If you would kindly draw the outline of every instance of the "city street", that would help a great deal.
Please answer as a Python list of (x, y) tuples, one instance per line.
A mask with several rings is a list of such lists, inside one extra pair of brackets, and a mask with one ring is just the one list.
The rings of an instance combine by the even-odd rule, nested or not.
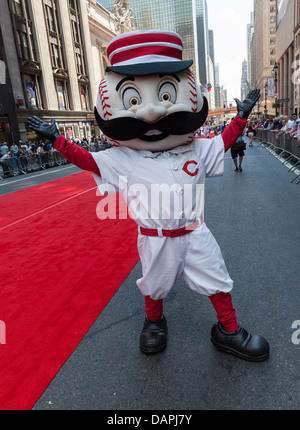
[[(188, 289), (182, 279), (178, 281), (165, 301), (164, 311), (169, 325), (169, 341), (167, 349), (162, 353), (152, 356), (143, 355), (139, 349), (139, 336), (144, 318), (144, 301), (134, 282), (142, 275), (139, 261), (99, 316), (34, 406), (33, 410), (165, 410), (299, 410), (300, 400), (299, 383), (300, 379), (299, 358), (300, 351), (299, 236), (300, 187), (290, 183), (295, 175), (256, 141), (251, 149), (247, 146), (242, 173), (236, 172), (229, 152), (225, 159), (224, 177), (206, 180), (206, 197), (205, 220), (221, 247), (229, 273), (234, 281), (233, 299), (239, 323), (250, 332), (264, 335), (270, 343), (270, 358), (265, 362), (251, 363), (220, 352), (210, 342), (210, 330), (216, 319), (213, 308), (206, 297), (197, 295)], [(77, 168), (69, 164), (61, 168), (10, 179), (0, 182), (0, 191), (2, 195), (78, 172)]]

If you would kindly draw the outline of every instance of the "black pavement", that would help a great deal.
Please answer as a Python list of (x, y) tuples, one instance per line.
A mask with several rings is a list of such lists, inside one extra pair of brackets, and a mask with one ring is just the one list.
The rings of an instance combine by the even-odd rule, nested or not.
[(224, 177), (207, 180), (206, 189), (205, 220), (221, 247), (228, 270), (235, 283), (232, 295), (239, 323), (252, 333), (262, 334), (268, 339), (271, 349), (270, 359), (260, 363), (251, 363), (220, 352), (213, 347), (210, 340), (210, 329), (216, 320), (215, 313), (208, 298), (191, 292), (182, 279), (178, 281), (165, 301), (165, 312), (169, 328), (169, 341), (167, 349), (162, 353), (152, 356), (143, 355), (139, 349), (139, 335), (144, 321), (144, 301), (136, 285), (136, 279), (141, 276), (141, 267), (139, 262), (34, 406), (33, 410), (150, 410), (154, 411), (215, 410), (300, 410), (300, 329), (300, 297), (299, 290), (300, 284), (299, 243), (300, 185), (290, 183), (294, 176), (285, 166), (257, 142), (253, 148), (247, 147), (242, 173), (235, 172), (230, 152), (226, 154)]

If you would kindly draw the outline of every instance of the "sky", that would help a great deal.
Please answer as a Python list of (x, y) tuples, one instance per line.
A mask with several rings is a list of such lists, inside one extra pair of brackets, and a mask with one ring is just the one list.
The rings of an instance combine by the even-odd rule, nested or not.
[(208, 12), (208, 28), (214, 32), (215, 63), (219, 63), (220, 71), (220, 83), (227, 91), (228, 97), (228, 101), (232, 101), (236, 98), (240, 99), (241, 90), (240, 89), (241, 85), (242, 65), (243, 60), (247, 58), (247, 26), (250, 22), (250, 16), (253, 9), (253, 0), (207, 0)]

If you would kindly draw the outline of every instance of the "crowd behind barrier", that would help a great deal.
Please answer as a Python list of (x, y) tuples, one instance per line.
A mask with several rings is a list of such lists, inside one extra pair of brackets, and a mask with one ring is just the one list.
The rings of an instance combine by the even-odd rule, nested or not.
[(283, 160), (284, 164), (290, 163), (289, 171), (296, 173), (296, 175), (291, 183), (295, 182), (299, 185), (300, 181), (300, 124), (300, 118), (297, 118), (297, 114), (293, 114), (291, 118), (285, 117), (274, 118), (274, 120), (268, 120), (263, 123), (257, 122), (255, 126), (255, 139), (270, 150), (274, 155)]
[[(271, 149), (275, 153), (282, 156), (293, 164), (292, 169), (300, 168), (300, 118), (294, 113), (290, 118), (283, 116), (276, 118), (262, 121), (258, 118), (253, 117), (248, 120), (244, 133), (249, 136), (253, 134), (255, 139)], [(9, 147), (6, 142), (0, 144), (0, 180), (7, 177), (18, 175), (62, 165), (69, 163), (59, 152), (55, 150), (49, 141), (29, 142), (24, 143), (20, 140), (19, 145), (14, 144)], [(90, 152), (95, 152), (109, 148), (106, 138), (103, 136), (100, 138), (93, 137), (89, 142), (85, 139), (71, 139), (77, 144)], [(196, 134), (196, 137), (212, 137), (222, 133), (230, 121), (224, 121), (222, 125), (212, 124), (209, 127), (207, 121), (204, 125)]]
[(296, 139), (292, 137), (288, 134), (283, 134), (279, 135), (263, 129), (256, 131), (256, 139), (267, 144), (269, 144), (279, 149), (283, 154), (283, 150), (287, 154), (291, 154), (291, 158), (293, 157), (300, 159), (300, 142)]
[[(24, 143), (20, 140), (19, 145), (14, 144), (9, 147), (6, 142), (0, 144), (0, 180), (10, 177), (45, 169), (69, 163), (61, 154), (61, 153), (53, 148), (53, 146), (49, 141), (29, 142)], [(90, 152), (97, 152), (106, 149), (110, 146), (104, 137), (100, 138), (92, 138), (89, 143), (86, 139), (80, 140), (78, 139), (73, 141)]]

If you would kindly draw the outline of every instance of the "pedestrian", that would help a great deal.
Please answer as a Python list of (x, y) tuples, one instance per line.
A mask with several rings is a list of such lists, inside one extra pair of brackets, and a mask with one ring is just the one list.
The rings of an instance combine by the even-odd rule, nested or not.
[[(222, 175), (224, 167), (224, 152), (232, 146), (244, 128), (248, 117), (260, 96), (259, 90), (251, 91), (243, 102), (236, 99), (238, 113), (224, 132), (213, 139), (194, 139), (195, 132), (202, 126), (208, 115), (208, 101), (202, 95), (197, 81), (189, 68), (192, 64), (191, 60), (182, 61), (182, 41), (178, 33), (148, 30), (124, 33), (114, 38), (107, 47), (107, 53), (112, 65), (107, 68), (108, 73), (100, 83), (95, 114), (98, 126), (114, 147), (95, 153), (90, 153), (68, 141), (64, 136), (60, 136), (53, 119), (50, 126), (37, 117), (28, 118), (28, 126), (53, 141), (54, 146), (71, 162), (83, 169), (91, 171), (98, 186), (107, 192), (107, 187), (123, 194), (138, 226), (138, 248), (142, 266), (142, 277), (136, 282), (145, 300), (145, 317), (140, 339), (140, 348), (142, 352), (151, 354), (163, 351), (167, 345), (167, 322), (163, 309), (163, 302), (180, 274), (193, 291), (208, 296), (216, 312), (218, 321), (211, 330), (212, 343), (221, 350), (251, 361), (265, 360), (269, 355), (269, 344), (262, 336), (252, 335), (238, 325), (230, 294), (233, 284), (225, 265), (220, 248), (204, 221), (204, 190), (205, 178)], [(157, 188), (162, 185), (172, 190), (172, 202), (170, 207), (170, 199), (153, 198)], [(139, 48), (132, 54), (132, 49), (137, 43)]]
[(250, 122), (248, 126), (248, 130), (247, 132), (249, 139), (249, 147), (251, 147), (254, 145), (252, 144), (254, 133), (254, 127), (252, 122)]
[(245, 155), (244, 150), (246, 149), (246, 145), (242, 135), (240, 136), (239, 136), (236, 142), (231, 148), (231, 156), (233, 160), (235, 167), (235, 171), (238, 172), (242, 172), (242, 164), (244, 156)]
[(210, 134), (210, 128), (206, 122), (205, 125), (204, 124), (203, 129), (204, 137), (208, 139)]

